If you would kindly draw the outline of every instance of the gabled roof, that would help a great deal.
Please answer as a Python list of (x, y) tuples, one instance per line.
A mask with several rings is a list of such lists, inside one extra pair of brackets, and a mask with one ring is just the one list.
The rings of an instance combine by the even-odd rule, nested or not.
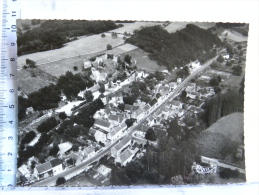
[(50, 170), (54, 167), (59, 165), (62, 164), (62, 160), (58, 159), (51, 159), (53, 160), (49, 161), (37, 166), (36, 168), (38, 172), (38, 174), (40, 174)]
[(167, 86), (161, 86), (159, 89), (159, 91), (163, 93), (167, 93), (169, 91), (169, 87)]
[(139, 125), (137, 129), (138, 131), (142, 131), (145, 132), (151, 127), (144, 125)]
[(113, 147), (117, 150), (117, 151), (124, 147), (125, 145), (131, 141), (131, 138), (128, 136), (127, 136), (118, 143)]
[(92, 86), (92, 87), (87, 90), (90, 90), (92, 92), (94, 92), (100, 89), (100, 86), (99, 85), (96, 85)]
[(95, 151), (94, 147), (90, 146), (87, 147), (83, 150), (84, 154), (88, 154), (93, 152), (94, 151)]
[(144, 111), (147, 111), (152, 107), (148, 104), (144, 106), (146, 107), (143, 108)]
[(119, 126), (117, 127), (110, 132), (110, 135), (113, 136), (117, 134), (117, 133), (123, 129), (121, 128), (123, 127)]
[(119, 157), (120, 157), (121, 161), (121, 165), (122, 164), (126, 161), (131, 157), (133, 157), (131, 156), (135, 154), (133, 153), (132, 152), (132, 151), (128, 149), (125, 150), (121, 153)]
[(141, 108), (140, 108), (135, 111), (135, 112), (137, 116), (138, 116), (144, 112)]
[(130, 104), (125, 104), (125, 106), (124, 110), (127, 111), (133, 111), (138, 109), (139, 107), (140, 106), (128, 105)]
[(182, 102), (173, 100), (169, 102), (171, 103), (171, 104), (175, 106), (180, 106), (182, 104), (180, 103)]
[(118, 121), (119, 117), (118, 115), (111, 115), (113, 114), (109, 115), (108, 119), (110, 120), (117, 121)]
[(110, 122), (100, 119), (95, 119), (95, 125), (97, 125), (107, 128), (109, 128), (111, 124)]
[(72, 144), (69, 142), (66, 142), (62, 143), (58, 145), (59, 149), (59, 153), (62, 154), (63, 154), (72, 148)]
[(152, 106), (157, 103), (157, 99), (155, 98), (151, 100), (148, 104), (151, 106)]

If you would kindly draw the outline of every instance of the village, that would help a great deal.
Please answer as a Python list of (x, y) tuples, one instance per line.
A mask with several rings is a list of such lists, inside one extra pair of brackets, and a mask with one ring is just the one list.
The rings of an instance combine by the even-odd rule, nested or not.
[[(147, 23), (137, 23), (120, 25), (116, 32), (111, 31), (95, 35), (78, 37), (74, 42), (68, 43), (72, 45), (76, 43), (83, 48), (86, 41), (94, 41), (99, 44), (96, 52), (75, 55), (62, 59), (57, 59), (52, 52), (46, 51), (46, 56), (35, 53), (33, 60), (27, 60), (25, 65), (25, 56), (20, 58), (21, 63), (19, 64), (20, 81), (19, 96), (25, 100), (40, 87), (49, 84), (60, 87), (59, 77), (69, 78), (65, 76), (87, 79), (87, 85), (72, 97), (67, 95), (68, 91), (62, 90), (57, 105), (49, 109), (35, 109), (31, 106), (26, 108), (25, 115), (19, 124), (19, 140), (21, 156), (18, 168), (17, 185), (56, 185), (67, 182), (67, 185), (111, 185), (112, 172), (114, 172), (114, 167), (122, 168), (133, 162), (140, 162), (147, 154), (147, 145), (159, 149), (162, 138), (174, 137), (175, 140), (182, 139), (186, 134), (191, 135), (198, 134), (207, 128), (204, 115), (207, 102), (220, 94), (228, 93), (232, 90), (239, 90), (241, 84), (244, 80), (247, 40), (243, 37), (238, 36), (231, 30), (223, 30), (212, 27), (215, 32), (224, 44), (220, 46), (213, 44), (208, 53), (209, 57), (189, 61), (184, 65), (175, 66), (171, 69), (167, 64), (159, 65), (155, 60), (150, 58), (150, 53), (146, 52), (135, 45), (126, 41), (133, 34), (121, 30), (128, 29), (127, 25), (137, 25), (139, 29), (144, 29), (143, 25), (151, 25)], [(233, 152), (240, 161), (244, 161), (244, 146), (239, 144), (237, 150)], [(169, 130), (174, 122), (181, 129), (169, 134)], [(169, 31), (171, 22), (157, 23)], [(41, 82), (42, 85), (31, 85), (33, 79), (36, 83)], [(30, 67), (34, 59), (37, 66)], [(31, 78), (27, 79), (25, 75), (29, 73)], [(109, 43), (104, 51), (100, 48), (105, 46)], [(61, 49), (53, 52), (65, 52)], [(209, 160), (202, 162), (208, 164)], [(54, 59), (50, 62), (49, 57)], [(86, 47), (90, 52), (91, 48)]]
[[(113, 144), (107, 156), (114, 158), (114, 162), (124, 166), (129, 162), (135, 159), (143, 156), (146, 151), (144, 145), (148, 142), (156, 147), (157, 141), (148, 140), (146, 134), (149, 129), (155, 130), (155, 134), (166, 134), (166, 123), (176, 117), (178, 117), (180, 126), (187, 126), (190, 130), (194, 124), (199, 122), (198, 115), (202, 110), (203, 103), (215, 94), (214, 88), (208, 85), (210, 79), (216, 76), (221, 76), (222, 80), (227, 80), (231, 74), (215, 70), (209, 67), (205, 69), (183, 87), (177, 94), (172, 96), (178, 86), (182, 83), (183, 79), (179, 77), (175, 81), (171, 81), (169, 73), (163, 70), (162, 74), (164, 79), (156, 84), (152, 89), (148, 88), (149, 92), (147, 96), (150, 101), (142, 101), (141, 98), (136, 99), (132, 105), (123, 103), (123, 93), (130, 93), (130, 85), (134, 82), (143, 82), (150, 74), (149, 72), (139, 69), (125, 71), (124, 79), (116, 80), (119, 74), (116, 70), (119, 56), (112, 56), (112, 60), (109, 54), (106, 54), (96, 57), (95, 61), (84, 59), (84, 69), (91, 71), (92, 79), (96, 81), (95, 85), (87, 90), (92, 92), (94, 99), (100, 98), (105, 106), (104, 108), (96, 112), (93, 117), (95, 120), (94, 125), (89, 129), (89, 134), (95, 138), (95, 141), (87, 140), (87, 147), (79, 147), (78, 151), (72, 151), (73, 143), (67, 142), (59, 143), (58, 147), (59, 151), (57, 156), (49, 156), (44, 164), (40, 164), (36, 157), (29, 158), (27, 163), (18, 168), (20, 174), (29, 184), (61, 173), (90, 159), (95, 157), (99, 152)], [(54, 111), (50, 111), (41, 118), (44, 118), (57, 115), (61, 112), (65, 112), (68, 117), (78, 113), (71, 111), (72, 107), (82, 102), (81, 100), (77, 102), (68, 102), (65, 106)], [(103, 182), (107, 182), (107, 175), (111, 174), (111, 169), (102, 164), (94, 167), (93, 178)], [(187, 64), (190, 74), (203, 66), (197, 61)], [(105, 92), (101, 94), (98, 82), (103, 82), (105, 87)], [(221, 53), (224, 57), (224, 63), (226, 63), (229, 57), (225, 51)], [(33, 145), (39, 138), (40, 134), (28, 144)], [(131, 65), (126, 63), (126, 66), (134, 66), (137, 62), (131, 59)], [(26, 113), (33, 112), (33, 108), (28, 108)], [(81, 91), (78, 96), (82, 97), (85, 91)], [(87, 169), (91, 169), (94, 165), (89, 165)], [(238, 56), (232, 59), (239, 60)], [(63, 96), (65, 102), (67, 98)]]

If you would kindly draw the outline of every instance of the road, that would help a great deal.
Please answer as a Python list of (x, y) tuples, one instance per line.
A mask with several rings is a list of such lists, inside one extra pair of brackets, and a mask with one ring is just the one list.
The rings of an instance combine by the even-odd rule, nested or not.
[(216, 165), (220, 167), (227, 168), (229, 168), (233, 170), (237, 170), (236, 169), (241, 173), (245, 174), (245, 170), (234, 166), (219, 162), (217, 159), (205, 157), (206, 156), (201, 156), (201, 161), (205, 163), (211, 163)]
[[(130, 136), (131, 138), (133, 133), (146, 119), (146, 118), (152, 114), (167, 103), (170, 100), (175, 97), (190, 80), (195, 77), (198, 73), (202, 71), (210, 65), (212, 61), (216, 59), (217, 56), (208, 61), (203, 65), (196, 70), (186, 78), (183, 82), (178, 85), (176, 89), (168, 94), (167, 97), (162, 100), (156, 107), (151, 107), (150, 112), (137, 123), (130, 127), (127, 132), (127, 136), (126, 134), (122, 137)], [(98, 153), (93, 157), (91, 159), (87, 160), (79, 165), (64, 171), (61, 173), (54, 176), (48, 178), (39, 182), (34, 183), (32, 186), (54, 186), (56, 181), (58, 177), (67, 177), (71, 174), (77, 172), (78, 172), (78, 174), (83, 171), (86, 167), (97, 160), (98, 160), (103, 156), (109, 153), (111, 148), (120, 141), (118, 140), (113, 143), (107, 147), (103, 149), (104, 150)]]

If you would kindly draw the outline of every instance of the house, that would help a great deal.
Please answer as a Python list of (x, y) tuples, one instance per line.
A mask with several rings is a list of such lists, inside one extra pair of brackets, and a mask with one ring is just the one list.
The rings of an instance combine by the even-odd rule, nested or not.
[(123, 134), (123, 132), (127, 127), (126, 123), (122, 123), (125, 125), (121, 125), (117, 127), (110, 132), (108, 133), (107, 138), (111, 140), (112, 142), (119, 139)]
[(100, 86), (98, 85), (93, 85), (95, 86), (90, 87), (92, 88), (86, 89), (92, 92), (93, 93), (99, 90), (100, 88)]
[(125, 111), (129, 113), (132, 113), (133, 112), (139, 108), (139, 106), (129, 105), (130, 104), (125, 104), (124, 112)]
[(144, 113), (147, 114), (149, 113), (149, 109), (152, 107), (148, 104), (146, 104), (143, 108)]
[(91, 145), (87, 147), (82, 151), (84, 158), (89, 158), (94, 156), (95, 152), (95, 148)]
[(151, 115), (148, 117), (147, 118), (148, 124), (149, 126), (153, 126), (156, 122), (155, 118)]
[(182, 81), (182, 78), (177, 78), (177, 82), (178, 86)]
[(124, 119), (125, 118), (121, 115), (119, 115), (115, 114), (117, 115), (112, 114), (108, 116), (108, 120), (112, 122), (121, 123), (122, 123), (122, 122)]
[(59, 154), (61, 156), (68, 154), (71, 150), (72, 148), (72, 144), (69, 142), (66, 142), (62, 143), (58, 145), (59, 149), (58, 155)]
[(143, 108), (141, 108), (137, 109), (137, 110), (133, 112), (132, 117), (133, 118), (137, 119), (137, 121), (141, 120), (144, 116), (145, 114), (143, 110), (141, 109)]
[(121, 164), (121, 166), (126, 166), (127, 163), (131, 161), (136, 153), (139, 149), (137, 148), (133, 149), (135, 150), (131, 150), (128, 148), (122, 152), (118, 157), (118, 158), (115, 159), (115, 162), (117, 162)]
[(95, 139), (97, 142), (101, 142), (105, 144), (107, 140), (107, 136), (108, 132), (101, 130), (97, 130), (94, 135)]
[(113, 147), (111, 149), (111, 155), (116, 158), (121, 152), (121, 151), (129, 145), (131, 144), (131, 138), (128, 136), (124, 138), (118, 143)]
[(193, 91), (195, 89), (196, 85), (196, 83), (188, 83), (186, 86), (186, 91)]
[(139, 131), (145, 132), (151, 127), (144, 125), (142, 125), (142, 124), (138, 126), (136, 130)]
[(170, 91), (174, 90), (177, 86), (177, 83), (176, 82), (173, 82), (169, 83), (169, 85)]
[(181, 108), (175, 111), (175, 112), (178, 117), (182, 117), (184, 113), (184, 110)]
[(96, 170), (98, 173), (105, 177), (106, 177), (111, 173), (112, 169), (107, 167), (103, 165), (100, 165)]
[(171, 106), (173, 109), (177, 109), (182, 108), (182, 103), (179, 101), (172, 100), (171, 102), (170, 100)]
[(155, 105), (157, 103), (157, 99), (155, 98), (153, 99), (148, 103), (151, 107)]
[(108, 132), (109, 132), (112, 126), (113, 125), (109, 122), (105, 120), (99, 119), (95, 119), (95, 121), (94, 126), (98, 127)]
[(87, 60), (85, 60), (84, 63), (84, 69), (87, 69), (92, 67), (91, 61)]
[(63, 170), (63, 164), (62, 160), (56, 158), (49, 161), (35, 167), (34, 170), (34, 176), (38, 179), (45, 178), (52, 175), (56, 175), (62, 172)]
[(165, 95), (169, 93), (170, 88), (167, 86), (162, 86), (160, 87), (158, 92), (163, 95)]
[(31, 114), (35, 111), (34, 110), (33, 107), (29, 107), (27, 108), (26, 109), (26, 115)]
[(200, 98), (201, 94), (198, 92), (193, 91), (189, 91), (188, 93), (187, 91), (187, 96), (188, 96), (193, 99), (194, 99)]

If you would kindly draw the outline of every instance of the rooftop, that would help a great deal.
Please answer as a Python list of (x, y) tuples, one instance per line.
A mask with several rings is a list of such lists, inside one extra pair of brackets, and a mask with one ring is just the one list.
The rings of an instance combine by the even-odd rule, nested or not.
[(62, 154), (63, 154), (72, 148), (72, 144), (69, 142), (66, 142), (62, 143), (58, 145), (59, 149), (59, 153)]
[(111, 124), (110, 123), (110, 122), (100, 119), (95, 119), (95, 125), (97, 125), (107, 128), (109, 128)]
[(114, 147), (117, 151), (121, 149), (121, 147), (122, 149), (124, 145), (131, 141), (131, 138), (128, 136), (127, 136), (118, 143), (114, 146)]

